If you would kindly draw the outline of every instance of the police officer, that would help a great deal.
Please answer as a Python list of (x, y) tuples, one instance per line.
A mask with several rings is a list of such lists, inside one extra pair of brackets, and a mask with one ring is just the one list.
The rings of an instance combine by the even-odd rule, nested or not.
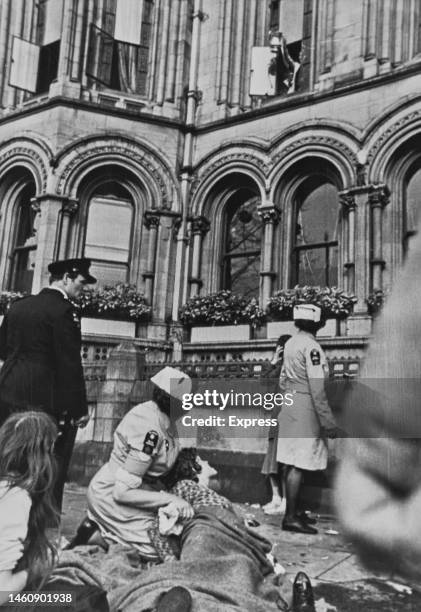
[(58, 261), (49, 264), (50, 286), (36, 295), (26, 297), (12, 304), (0, 327), (0, 358), (5, 361), (0, 373), (0, 425), (11, 413), (30, 409), (41, 410), (52, 416), (59, 423), (60, 433), (56, 447), (59, 469), (55, 495), (57, 506), (61, 507), (63, 488), (78, 426), (84, 427), (89, 419), (88, 414), (85, 385), (80, 353), (81, 347), (80, 322), (72, 301), (80, 295), (85, 285), (95, 283), (96, 279), (89, 274), (90, 260), (84, 258)]
[(324, 383), (328, 370), (325, 356), (314, 335), (323, 325), (320, 308), (312, 304), (303, 304), (294, 307), (293, 316), (298, 333), (285, 343), (284, 356), (280, 384), (285, 390), (285, 395), (291, 394), (293, 399), (289, 405), (285, 401), (278, 417), (279, 433), (277, 452), (277, 462), (285, 464), (286, 511), (282, 526), (284, 530), (312, 534), (318, 531), (308, 524), (305, 514), (297, 514), (297, 504), (304, 471), (322, 470), (326, 468), (328, 452), (325, 436), (332, 435), (336, 430), (335, 422), (325, 395)]

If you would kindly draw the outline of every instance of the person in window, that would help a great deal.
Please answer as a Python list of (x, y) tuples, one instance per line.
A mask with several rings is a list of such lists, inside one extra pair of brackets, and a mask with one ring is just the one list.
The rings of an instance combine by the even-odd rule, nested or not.
[(98, 525), (103, 537), (134, 547), (145, 560), (157, 561), (158, 556), (148, 534), (154, 523), (158, 509), (172, 503), (177, 510), (181, 519), (190, 519), (194, 513), (190, 504), (182, 499), (163, 490), (159, 479), (170, 470), (176, 460), (179, 450), (179, 443), (174, 423), (181, 414), (181, 400), (184, 393), (190, 393), (192, 384), (188, 375), (174, 368), (167, 366), (150, 379), (154, 386), (152, 400), (137, 405), (127, 413), (115, 431), (112, 454), (109, 461), (99, 470), (90, 483), (87, 494), (89, 519)]
[(282, 526), (283, 530), (312, 534), (318, 533), (316, 529), (310, 526), (304, 514), (298, 514), (298, 500), (304, 471), (324, 470), (327, 465), (328, 450), (325, 435), (336, 435), (336, 425), (324, 391), (324, 383), (327, 372), (326, 358), (320, 346), (315, 339), (315, 334), (323, 325), (320, 308), (312, 304), (303, 304), (294, 307), (293, 316), (298, 333), (285, 344), (283, 364), (281, 374), (281, 384), (285, 391), (293, 394), (294, 399), (291, 405), (285, 404), (278, 415), (279, 433), (277, 451), (277, 461), (285, 465), (286, 503), (286, 511)]
[(297, 82), (298, 72), (301, 67), (300, 61), (295, 61), (291, 56), (289, 52), (285, 36), (280, 32), (271, 35), (270, 42), (270, 48), (273, 55), (268, 68), (268, 74), (271, 85), (271, 90), (275, 92), (279, 95), (285, 95), (293, 93), (297, 90)]
[(96, 279), (89, 274), (90, 260), (84, 258), (55, 261), (49, 265), (50, 285), (38, 294), (25, 297), (12, 304), (3, 321), (0, 330), (0, 358), (5, 361), (0, 373), (0, 425), (10, 414), (29, 409), (41, 410), (53, 417), (59, 426), (60, 434), (56, 447), (59, 469), (55, 493), (57, 507), (61, 508), (63, 489), (78, 427), (84, 427), (89, 420), (84, 377), (80, 354), (81, 348), (80, 322), (73, 302), (81, 293), (85, 285), (95, 283)]
[[(268, 477), (271, 489), (271, 500), (263, 506), (264, 512), (269, 515), (278, 514), (285, 512), (286, 502), (284, 495), (284, 486), (283, 479), (280, 473), (283, 469), (278, 463), (276, 458), (277, 454), (278, 425), (269, 427), (268, 436), (268, 444), (266, 453), (262, 468), (262, 474)], [(280, 372), (283, 362), (284, 347), (286, 343), (291, 337), (289, 334), (279, 336), (271, 362), (272, 369), (264, 376), (270, 378), (276, 376), (277, 380), (276, 385), (275, 392), (283, 391), (279, 387), (279, 378)], [(273, 414), (273, 418), (277, 418), (280, 408), (279, 406)]]

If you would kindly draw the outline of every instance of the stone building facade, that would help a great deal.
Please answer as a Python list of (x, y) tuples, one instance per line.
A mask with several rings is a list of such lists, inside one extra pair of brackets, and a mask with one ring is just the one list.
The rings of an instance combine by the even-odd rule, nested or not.
[(389, 290), (407, 253), (416, 224), (421, 177), (421, 96), (418, 85), (421, 66), (421, 0), (132, 0), (0, 0), (0, 289), (36, 291), (47, 282), (46, 265), (54, 258), (88, 255), (101, 282), (127, 281), (138, 285), (152, 306), (153, 319), (139, 334), (138, 344), (153, 349), (154, 357), (194, 359), (267, 356), (274, 342), (262, 331), (252, 341), (188, 343), (177, 325), (179, 307), (191, 296), (228, 288), (256, 295), (263, 306), (275, 290), (301, 284), (336, 284), (359, 298), (341, 336), (323, 340), (330, 357), (361, 356), (372, 327), (365, 298), (375, 289)]

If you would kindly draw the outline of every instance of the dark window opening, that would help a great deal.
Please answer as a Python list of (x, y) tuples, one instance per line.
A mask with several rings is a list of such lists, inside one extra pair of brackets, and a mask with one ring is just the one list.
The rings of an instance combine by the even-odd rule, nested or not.
[(37, 84), (37, 93), (43, 93), (48, 91), (51, 83), (57, 78), (60, 48), (60, 40), (51, 43), (40, 48), (39, 66)]

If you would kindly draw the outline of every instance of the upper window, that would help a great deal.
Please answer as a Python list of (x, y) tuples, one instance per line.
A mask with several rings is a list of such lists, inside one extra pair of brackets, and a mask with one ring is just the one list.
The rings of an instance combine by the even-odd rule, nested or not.
[(241, 294), (247, 297), (259, 297), (261, 241), (262, 225), (257, 212), (257, 197), (248, 190), (244, 189), (237, 192), (228, 203), (225, 221), (225, 236), (222, 269), (222, 288), (231, 290), (235, 293)]
[(339, 215), (337, 188), (320, 177), (314, 177), (307, 180), (300, 188), (297, 200), (292, 254), (293, 264), (292, 284), (331, 286), (338, 284), (338, 225)]
[(120, 197), (96, 195), (91, 199), (89, 206), (85, 240), (84, 255), (92, 260), (92, 268), (94, 275), (101, 279), (104, 284), (129, 281), (130, 268), (131, 240), (133, 220), (133, 206), (131, 201)]
[(412, 175), (407, 185), (405, 196), (403, 220), (403, 251), (405, 257), (410, 247), (410, 242), (412, 238), (417, 232), (418, 223), (420, 219), (420, 213), (421, 205), (420, 201), (421, 185), (421, 168), (418, 168)]
[(105, 29), (100, 29), (91, 23), (87, 67), (87, 75), (95, 81), (109, 88), (129, 93), (143, 96), (147, 95), (147, 82), (152, 24), (153, 0), (117, 0), (115, 11), (108, 14), (105, 25)]
[(38, 4), (38, 12), (35, 44), (15, 36), (12, 45), (12, 61), (9, 82), (11, 86), (34, 93), (42, 93), (47, 92), (51, 83), (57, 78), (64, 6), (64, 0), (40, 0)]
[(35, 186), (31, 183), (22, 190), (19, 197), (12, 252), (11, 257), (12, 263), (10, 285), (10, 290), (31, 293), (37, 244), (36, 231), (36, 221), (37, 217), (36, 213), (31, 206), (31, 199), (35, 194)]

